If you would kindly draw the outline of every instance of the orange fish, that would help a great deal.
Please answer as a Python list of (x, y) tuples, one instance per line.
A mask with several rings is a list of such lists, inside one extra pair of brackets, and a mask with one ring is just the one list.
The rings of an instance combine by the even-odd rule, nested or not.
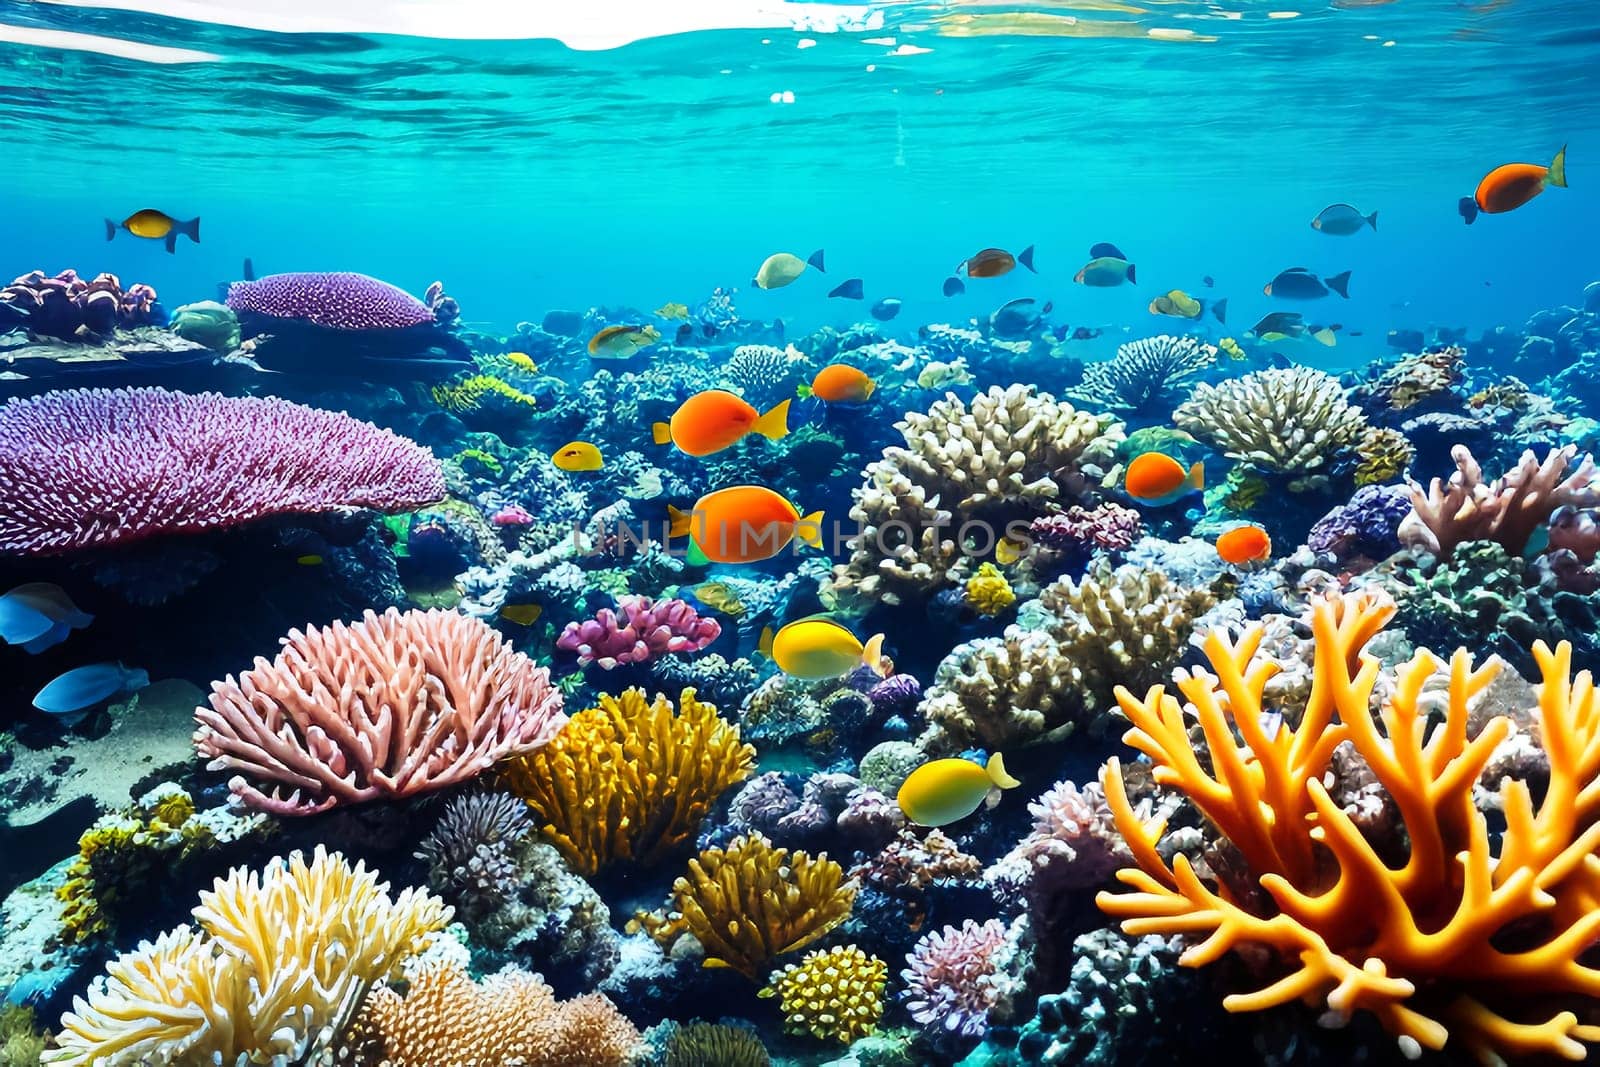
[(1156, 452), (1142, 453), (1132, 460), (1125, 475), (1124, 487), (1129, 496), (1142, 503), (1152, 506), (1164, 506), (1190, 493), (1204, 488), (1203, 464), (1198, 462), (1187, 470), (1170, 456)]
[(1479, 212), (1494, 214), (1509, 212), (1522, 206), (1551, 186), (1566, 188), (1565, 161), (1566, 146), (1562, 147), (1548, 167), (1523, 163), (1505, 164), (1494, 169), (1481, 180), (1473, 196), (1461, 198), (1457, 209), (1468, 226), (1475, 220)]
[(816, 374), (809, 387), (802, 387), (802, 395), (808, 395), (829, 403), (860, 403), (869, 400), (875, 388), (874, 380), (857, 368), (842, 364), (833, 364), (824, 368)]
[(776, 441), (789, 433), (786, 422), (790, 402), (786, 400), (763, 414), (735, 394), (721, 390), (706, 390), (689, 398), (674, 413), (669, 423), (657, 422), (651, 427), (655, 444), (671, 443), (689, 455), (704, 456), (726, 449), (753, 432)]
[(698, 566), (708, 562), (732, 564), (757, 562), (777, 556), (794, 538), (811, 547), (821, 549), (822, 511), (802, 516), (798, 508), (772, 490), (762, 486), (746, 485), (720, 489), (702, 497), (687, 514), (669, 505), (670, 537), (688, 537), (691, 543), (686, 560)]
[(1227, 531), (1220, 535), (1216, 542), (1216, 548), (1220, 557), (1229, 564), (1238, 565), (1270, 559), (1272, 552), (1271, 539), (1264, 529), (1255, 525), (1244, 525)]

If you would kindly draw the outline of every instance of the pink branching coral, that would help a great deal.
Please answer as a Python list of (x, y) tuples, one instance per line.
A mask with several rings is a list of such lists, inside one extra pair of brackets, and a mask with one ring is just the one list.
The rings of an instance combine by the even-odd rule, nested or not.
[(1001, 995), (996, 983), (996, 953), (1006, 942), (1006, 927), (998, 918), (980, 924), (969, 918), (960, 927), (948, 926), (923, 936), (906, 957), (907, 966), (900, 975), (907, 985), (903, 994), (909, 1014), (927, 1031), (944, 1031), (970, 1037), (981, 1037), (988, 1027), (988, 1013)]
[(150, 323), (154, 317), (157, 292), (151, 287), (139, 282), (125, 289), (115, 274), (102, 273), (89, 282), (68, 268), (52, 278), (37, 270), (20, 277), (0, 290), (0, 302), (23, 316), (25, 326), (30, 333), (70, 340), (90, 340), (98, 335), (107, 334), (119, 326), (135, 326)]
[(272, 275), (255, 280), (234, 283), (227, 294), (226, 305), (235, 311), (295, 320), (331, 329), (346, 330), (397, 329), (435, 323), (435, 312), (426, 304), (393, 285), (359, 273), (339, 272), (301, 272)]
[(361, 621), (290, 631), (275, 662), (258, 657), (252, 670), (213, 684), (209, 708), (197, 708), (194, 744), (213, 770), (237, 770), (229, 788), (246, 806), (280, 815), (308, 815), (340, 805), (426, 792), (471, 779), (504, 758), (531, 752), (552, 739), (566, 723), (560, 692), (551, 686), (548, 671), (509, 647), (498, 633), (476, 619), (443, 610), (400, 612), (391, 608), (382, 617), (369, 610)]
[(670, 599), (657, 602), (642, 596), (626, 596), (618, 599), (618, 611), (602, 608), (594, 619), (569, 623), (556, 643), (559, 649), (576, 654), (581, 665), (595, 663), (607, 671), (622, 665), (647, 663), (663, 655), (701, 650), (713, 643), (722, 631), (717, 620), (701, 617), (692, 606), (681, 600)]
[(1035, 519), (1028, 530), (1033, 541), (1044, 547), (1060, 551), (1087, 551), (1097, 548), (1109, 551), (1125, 550), (1133, 545), (1143, 533), (1141, 517), (1136, 510), (1113, 503), (1106, 503), (1092, 509), (1073, 506), (1061, 512)]
[(391, 511), (412, 510), (446, 495), (441, 466), (426, 448), (348, 415), (301, 406), (280, 399), (180, 393), (158, 388), (60, 391), (11, 401), (0, 409), (0, 554), (49, 555), (153, 537), (230, 527), (275, 514), (327, 512), (362, 507)]
[(1524, 552), (1534, 531), (1547, 522), (1559, 507), (1586, 508), (1600, 507), (1600, 473), (1589, 455), (1576, 462), (1577, 450), (1573, 445), (1551, 450), (1542, 463), (1531, 450), (1525, 452), (1517, 465), (1492, 482), (1485, 482), (1481, 467), (1467, 447), (1459, 444), (1450, 452), (1458, 469), (1446, 483), (1435, 477), (1425, 491), (1416, 481), (1411, 483), (1413, 510), (1400, 524), (1399, 536), (1402, 543), (1446, 558), (1459, 543), (1475, 540), (1494, 540), (1514, 556)]

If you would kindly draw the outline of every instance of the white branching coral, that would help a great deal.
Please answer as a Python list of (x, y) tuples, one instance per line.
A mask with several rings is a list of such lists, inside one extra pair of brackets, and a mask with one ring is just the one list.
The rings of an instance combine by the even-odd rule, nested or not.
[(1122, 344), (1111, 360), (1087, 365), (1081, 385), (1067, 392), (1070, 397), (1094, 406), (1122, 413), (1166, 413), (1175, 391), (1216, 360), (1217, 348), (1195, 337), (1164, 334)]
[(1267, 369), (1214, 385), (1202, 382), (1174, 413), (1175, 425), (1222, 450), (1230, 458), (1268, 472), (1295, 474), (1317, 471), (1356, 443), (1367, 426), (1362, 411), (1349, 403), (1337, 378), (1306, 366)]

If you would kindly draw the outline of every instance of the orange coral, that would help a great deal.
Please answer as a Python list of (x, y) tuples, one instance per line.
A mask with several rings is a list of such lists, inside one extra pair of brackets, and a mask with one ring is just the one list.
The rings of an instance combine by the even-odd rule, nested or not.
[[(1215, 675), (1200, 668), (1177, 676), (1187, 709), (1158, 685), (1142, 699), (1120, 688), (1117, 700), (1134, 725), (1124, 739), (1154, 760), (1156, 781), (1182, 790), (1235, 846), (1265, 895), (1256, 903), (1205, 883), (1181, 853), (1168, 865), (1155, 849), (1164, 824), (1142, 825), (1129, 803), (1117, 760), (1101, 774), (1108, 800), (1138, 866), (1118, 873), (1135, 892), (1099, 895), (1099, 905), (1133, 935), (1155, 933), (1205, 937), (1186, 951), (1181, 962), (1200, 967), (1245, 944), (1270, 945), (1293, 970), (1262, 989), (1224, 999), (1229, 1011), (1261, 1010), (1300, 998), (1345, 1017), (1361, 1009), (1374, 1013), (1409, 1053), (1442, 1048), (1451, 1038), (1484, 1063), (1544, 1053), (1579, 1060), (1600, 1032), (1559, 1007), (1561, 997), (1600, 995), (1600, 971), (1578, 960), (1600, 933), (1600, 704), (1587, 671), (1571, 676), (1569, 645), (1533, 647), (1542, 675), (1539, 730), (1551, 766), (1548, 790), (1536, 806), (1526, 782), (1507, 779), (1500, 790), (1507, 824), (1496, 856), (1485, 819), (1472, 805), (1472, 788), (1511, 724), (1498, 716), (1469, 738), (1469, 704), (1493, 681), (1498, 661), (1475, 669), (1465, 649), (1444, 664), (1424, 649), (1397, 669), (1393, 695), (1376, 715), (1370, 701), (1382, 668), (1363, 648), (1393, 615), (1393, 606), (1364, 595), (1318, 603), (1312, 616), (1316, 647), (1313, 683), (1302, 722), (1269, 733), (1260, 714), (1265, 687), (1279, 666), (1257, 655), (1264, 631), (1253, 625), (1235, 642), (1214, 631), (1203, 646)], [(1397, 804), (1410, 842), (1409, 856), (1399, 869), (1387, 866), (1322, 784), (1334, 749), (1347, 739)], [(1197, 753), (1189, 737), (1191, 718), (1197, 718), (1209, 753)], [(1442, 701), (1445, 721), (1429, 732), (1428, 712)]]

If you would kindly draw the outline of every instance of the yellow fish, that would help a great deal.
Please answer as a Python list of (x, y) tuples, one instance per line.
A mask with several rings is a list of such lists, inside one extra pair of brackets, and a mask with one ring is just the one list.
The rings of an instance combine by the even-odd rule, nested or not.
[(938, 759), (917, 767), (900, 787), (897, 798), (901, 811), (915, 824), (931, 827), (943, 826), (966, 818), (984, 804), (991, 806), (998, 801), (1001, 791), (1022, 784), (1007, 773), (1001, 753), (993, 753), (984, 768), (969, 760), (954, 758)]
[(520, 626), (530, 626), (542, 616), (542, 609), (540, 605), (532, 603), (524, 604), (508, 604), (503, 606), (499, 613), (501, 618)]
[(552, 454), (552, 463), (559, 469), (570, 472), (579, 471), (597, 471), (603, 468), (603, 457), (599, 449), (593, 444), (582, 441), (572, 441)]
[(735, 591), (725, 582), (710, 581), (691, 588), (690, 592), (702, 603), (711, 609), (736, 619), (741, 618), (747, 611), (747, 607)]
[(296, 562), (300, 565), (309, 567), (323, 565), (324, 559), (321, 555), (313, 554), (307, 554), (297, 557)]
[(1189, 319), (1197, 319), (1202, 315), (1203, 307), (1201, 303), (1182, 290), (1176, 289), (1155, 298), (1149, 303), (1149, 313)]
[(175, 252), (177, 236), (181, 234), (195, 243), (199, 243), (199, 217), (182, 222), (156, 209), (142, 209), (119, 223), (111, 219), (105, 219), (106, 241), (113, 240), (118, 229), (125, 230), (134, 236), (151, 240), (163, 240), (168, 253)]
[(804, 680), (819, 680), (843, 676), (864, 664), (882, 677), (888, 672), (882, 657), (883, 634), (877, 634), (863, 645), (850, 630), (824, 617), (814, 617), (789, 623), (775, 633), (767, 626), (761, 636), (760, 651), (773, 660), (787, 675)]
[(1248, 356), (1235, 339), (1226, 336), (1218, 342), (1218, 348), (1232, 359), (1237, 360), (1244, 360)]
[(997, 541), (994, 551), (995, 562), (1002, 566), (1006, 566), (1015, 563), (1026, 555), (1029, 545), (1025, 542), (1006, 537)]
[(511, 352), (506, 354), (504, 358), (513, 366), (527, 373), (533, 374), (538, 372), (538, 367), (534, 360), (527, 354), (522, 352)]
[(689, 316), (689, 308), (682, 303), (668, 302), (654, 312), (657, 317), (667, 320), (687, 320)]
[(591, 357), (609, 359), (627, 359), (660, 340), (662, 335), (653, 325), (633, 326), (618, 325), (603, 328), (588, 341), (587, 350)]

